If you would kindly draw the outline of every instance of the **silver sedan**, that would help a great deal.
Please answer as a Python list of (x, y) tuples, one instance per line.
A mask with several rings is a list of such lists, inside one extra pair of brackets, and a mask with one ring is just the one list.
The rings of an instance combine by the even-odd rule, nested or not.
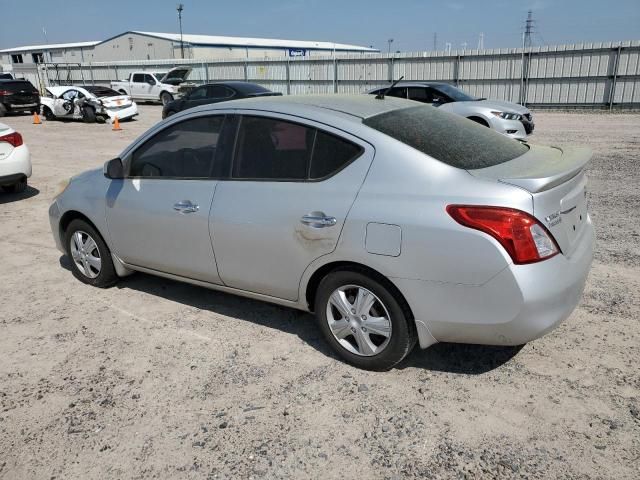
[(424, 349), (438, 341), (514, 345), (537, 339), (568, 317), (580, 300), (591, 262), (594, 232), (587, 210), (585, 166), (592, 155), (587, 149), (530, 146), (433, 107), (402, 99), (358, 95), (289, 97), (241, 100), (195, 108), (172, 116), (152, 128), (102, 168), (75, 176), (49, 207), (50, 222), (57, 247), (71, 258), (72, 272), (80, 281), (99, 287), (108, 287), (135, 270), (313, 312), (329, 344), (346, 361), (366, 369), (389, 369), (402, 360), (417, 342)]

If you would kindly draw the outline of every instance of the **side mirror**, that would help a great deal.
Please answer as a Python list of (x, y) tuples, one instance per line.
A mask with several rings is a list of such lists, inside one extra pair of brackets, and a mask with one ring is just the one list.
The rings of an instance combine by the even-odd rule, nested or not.
[(147, 83), (150, 85), (155, 85), (156, 83), (157, 82), (153, 79), (148, 79)]
[(103, 172), (105, 177), (111, 179), (124, 179), (124, 167), (121, 158), (116, 158), (105, 162)]

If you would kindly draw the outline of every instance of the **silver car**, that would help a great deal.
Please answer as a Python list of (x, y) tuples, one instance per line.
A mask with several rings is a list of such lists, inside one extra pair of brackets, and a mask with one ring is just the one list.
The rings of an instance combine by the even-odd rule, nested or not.
[[(397, 82), (389, 91), (387, 95), (401, 98), (405, 98), (438, 107), (443, 110), (457, 114), (512, 138), (519, 139), (524, 139), (533, 132), (535, 126), (531, 112), (524, 106), (506, 101), (473, 97), (457, 87), (441, 82), (419, 82)], [(372, 90), (369, 94), (379, 94), (385, 92), (389, 87)]]
[(356, 95), (248, 99), (197, 107), (170, 117), (148, 131), (102, 168), (74, 177), (49, 208), (50, 222), (57, 247), (71, 258), (72, 273), (83, 282), (103, 288), (136, 270), (315, 313), (326, 340), (343, 359), (363, 369), (389, 369), (402, 360), (417, 342), (424, 349), (438, 341), (510, 345), (519, 345), (539, 337), (567, 318), (580, 300), (591, 262), (594, 232), (587, 210), (585, 166), (591, 155), (588, 149), (528, 146), (437, 108), (397, 98)]

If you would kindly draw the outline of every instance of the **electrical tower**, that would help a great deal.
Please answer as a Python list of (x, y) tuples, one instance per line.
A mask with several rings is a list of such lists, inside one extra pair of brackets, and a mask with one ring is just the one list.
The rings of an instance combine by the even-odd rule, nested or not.
[(523, 39), (523, 47), (532, 47), (532, 35), (534, 32), (534, 22), (532, 12), (532, 10), (529, 10), (525, 24)]
[(483, 50), (484, 48), (484, 34), (482, 31), (479, 35), (478, 46), (478, 50)]

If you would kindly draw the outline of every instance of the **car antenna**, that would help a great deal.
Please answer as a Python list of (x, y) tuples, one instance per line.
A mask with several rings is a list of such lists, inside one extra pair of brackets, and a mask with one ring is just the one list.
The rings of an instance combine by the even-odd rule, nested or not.
[(384, 99), (391, 89), (395, 87), (398, 83), (404, 79), (404, 76), (401, 76), (401, 77), (390, 85), (387, 89), (380, 93), (376, 95), (375, 99), (382, 100)]

